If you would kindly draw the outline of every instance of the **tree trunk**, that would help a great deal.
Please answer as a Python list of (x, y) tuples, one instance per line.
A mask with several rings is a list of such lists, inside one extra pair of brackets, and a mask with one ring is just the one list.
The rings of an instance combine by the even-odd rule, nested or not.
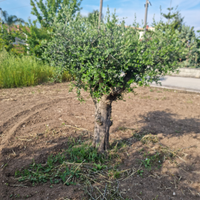
[(104, 96), (99, 100), (101, 101), (94, 100), (95, 105), (96, 109), (95, 114), (95, 121), (94, 134), (93, 145), (94, 147), (98, 147), (98, 151), (101, 152), (102, 152), (108, 149), (109, 147), (109, 131), (111, 124), (112, 126), (111, 115), (111, 107), (112, 101), (108, 99), (108, 96)]

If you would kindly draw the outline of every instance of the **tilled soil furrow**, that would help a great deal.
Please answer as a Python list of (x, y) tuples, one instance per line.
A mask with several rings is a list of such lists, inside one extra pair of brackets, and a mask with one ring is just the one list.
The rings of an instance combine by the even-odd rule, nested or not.
[(55, 99), (50, 102), (48, 102), (33, 106), (33, 107), (27, 110), (22, 111), (18, 113), (7, 121), (1, 126), (0, 127), (0, 134), (4, 136), (0, 138), (1, 145), (5, 143), (6, 140), (10, 140), (8, 139), (15, 135), (15, 133), (19, 130), (22, 125), (32, 117), (35, 115), (37, 115), (41, 112), (52, 106), (53, 106), (53, 104), (60, 102), (58, 101), (66, 100), (72, 97), (67, 97), (69, 98), (63, 98)]

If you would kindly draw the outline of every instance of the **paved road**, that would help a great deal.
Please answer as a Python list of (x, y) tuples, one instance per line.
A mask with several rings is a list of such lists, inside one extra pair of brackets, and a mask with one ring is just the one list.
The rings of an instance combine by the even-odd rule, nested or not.
[(162, 86), (157, 85), (154, 83), (150, 85), (163, 88), (170, 88), (182, 90), (194, 92), (199, 92), (200, 94), (200, 79), (194, 78), (183, 77), (179, 77), (165, 76), (160, 79)]

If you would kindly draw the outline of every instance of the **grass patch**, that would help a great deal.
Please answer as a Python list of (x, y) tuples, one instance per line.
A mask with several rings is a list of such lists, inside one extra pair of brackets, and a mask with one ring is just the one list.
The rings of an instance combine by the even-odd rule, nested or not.
[[(65, 185), (71, 185), (84, 182), (89, 179), (94, 184), (98, 178), (107, 177), (109, 180), (109, 173), (105, 172), (111, 169), (116, 170), (115, 166), (111, 167), (113, 163), (118, 163), (118, 157), (113, 148), (108, 152), (103, 154), (99, 154), (96, 148), (91, 147), (89, 144), (80, 143), (79, 139), (77, 143), (74, 139), (73, 141), (70, 141), (69, 148), (62, 152), (55, 155), (50, 155), (47, 160), (45, 164), (37, 163), (33, 160), (33, 162), (28, 168), (20, 170), (15, 170), (15, 178), (20, 182), (31, 182), (33, 185), (41, 183), (45, 183), (50, 181), (51, 184), (63, 183)], [(111, 178), (118, 178), (119, 176), (117, 172)], [(99, 177), (99, 173), (101, 173), (101, 177)]]
[(10, 88), (28, 86), (33, 86), (46, 82), (50, 81), (63, 82), (74, 80), (73, 76), (68, 73), (70, 72), (65, 71), (59, 75), (54, 67), (50, 67), (50, 66), (30, 56), (22, 56), (18, 57), (14, 55), (10, 54), (5, 51), (1, 51), (0, 54), (0, 88)]
[(77, 182), (76, 179), (84, 180), (84, 171), (80, 170), (86, 166), (90, 168), (90, 172), (93, 172), (105, 169), (107, 166), (102, 164), (110, 158), (103, 154), (98, 154), (97, 149), (93, 149), (88, 145), (83, 145), (77, 146), (72, 146), (63, 152), (56, 155), (50, 155), (47, 160), (46, 164), (36, 164), (34, 160), (28, 169), (24, 169), (20, 171), (18, 169), (15, 173), (15, 177), (20, 181), (29, 181), (34, 184), (37, 183), (44, 183), (48, 181), (52, 184), (56, 184), (61, 182), (66, 185), (74, 184)]
[[(37, 163), (35, 161), (27, 168), (15, 171), (15, 177), (19, 182), (32, 183), (32, 186), (48, 182), (50, 183), (50, 187), (54, 187), (54, 184), (60, 183), (64, 185), (74, 185), (78, 184), (82, 186), (82, 189), (87, 197), (86, 199), (125, 199), (129, 199), (124, 197), (124, 192), (119, 189), (119, 182), (126, 180), (133, 176), (137, 176), (144, 177), (148, 175), (149, 171), (161, 169), (160, 168), (166, 159), (173, 161), (176, 157), (180, 156), (181, 149), (175, 151), (161, 145), (154, 149), (145, 150), (143, 147), (140, 151), (140, 156), (142, 152), (142, 158), (137, 161), (139, 161), (137, 165), (127, 169), (122, 165), (124, 156), (127, 151), (128, 147), (126, 143), (126, 140), (116, 141), (111, 145), (111, 149), (103, 154), (98, 153), (97, 149), (90, 147), (91, 143), (81, 137), (75, 138), (69, 137), (68, 144), (68, 148), (60, 153), (52, 153), (47, 159), (45, 164)], [(144, 136), (143, 133), (136, 139), (141, 139), (148, 138), (147, 143), (145, 139), (144, 145), (150, 142), (154, 143), (155, 136), (152, 140), (151, 134)]]
[(0, 88), (9, 88), (27, 86), (31, 86), (46, 82), (50, 79), (49, 78), (53, 77), (54, 72), (54, 68), (44, 64), (40, 61), (39, 61), (34, 58), (29, 56), (25, 56), (17, 57), (8, 53), (4, 51), (3, 50), (0, 54), (1, 54), (0, 67)]

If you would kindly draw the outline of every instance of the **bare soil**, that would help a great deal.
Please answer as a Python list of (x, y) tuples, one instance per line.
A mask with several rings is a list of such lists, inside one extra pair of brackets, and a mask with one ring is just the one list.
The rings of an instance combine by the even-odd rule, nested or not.
[[(123, 197), (136, 200), (167, 200), (171, 199), (176, 200), (190, 200), (200, 199), (200, 94), (188, 93), (172, 90), (145, 87), (136, 89), (134, 94), (126, 94), (124, 97), (125, 101), (118, 101), (113, 103), (112, 113), (113, 125), (111, 128), (110, 141), (125, 141), (128, 145), (120, 166), (121, 169), (135, 168), (139, 169), (138, 159), (144, 159), (144, 151), (146, 150), (151, 152), (163, 146), (168, 148), (173, 152), (180, 152), (173, 161), (165, 159), (160, 169), (148, 170), (144, 168), (143, 178), (136, 173), (124, 180), (119, 181), (120, 188), (123, 192)], [(94, 125), (94, 105), (88, 93), (82, 93), (86, 101), (82, 103), (79, 102), (74, 91), (69, 94), (69, 83), (61, 83), (63, 84), (42, 85), (34, 87), (10, 89), (0, 89), (0, 200), (15, 199), (21, 199), (40, 200), (47, 199), (51, 200), (72, 199), (89, 199), (82, 190), (82, 186), (65, 186), (62, 184), (56, 184), (51, 188), (49, 183), (42, 184), (34, 186), (19, 182), (14, 178), (15, 171), (30, 165), (34, 159), (36, 163), (45, 163), (49, 154), (55, 153), (67, 148), (67, 141), (70, 136), (75, 138), (86, 129), (88, 134), (86, 137), (91, 138)], [(156, 143), (144, 144), (132, 135), (136, 134), (151, 134), (157, 136), (159, 141)]]

